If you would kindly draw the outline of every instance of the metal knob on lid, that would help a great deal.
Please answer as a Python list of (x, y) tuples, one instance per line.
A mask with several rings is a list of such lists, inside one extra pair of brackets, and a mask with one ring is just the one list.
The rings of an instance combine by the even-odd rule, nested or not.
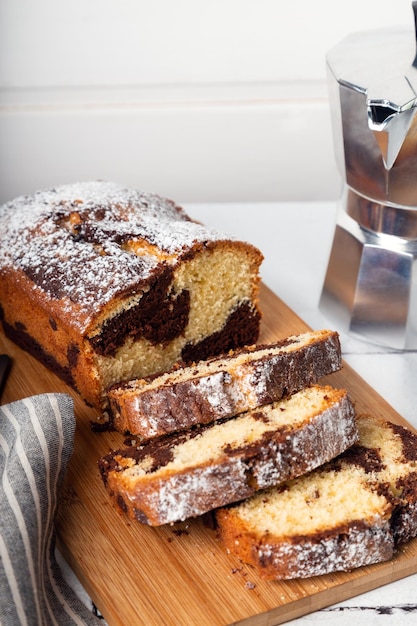
[(417, 59), (416, 48), (417, 2), (413, 2), (415, 29), (396, 28), (355, 33), (330, 50), (327, 56), (328, 80), (334, 142), (337, 164), (345, 183), (320, 304), (321, 311), (338, 321), (348, 331), (372, 342), (399, 349), (417, 349)]

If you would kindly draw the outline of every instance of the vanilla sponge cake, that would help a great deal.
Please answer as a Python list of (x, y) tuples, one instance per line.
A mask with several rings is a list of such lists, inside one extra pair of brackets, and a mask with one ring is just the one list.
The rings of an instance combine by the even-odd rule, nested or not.
[(217, 419), (233, 416), (261, 405), (276, 401), (318, 381), (322, 377), (340, 369), (342, 364), (340, 343), (338, 333), (330, 330), (319, 330), (292, 336), (270, 345), (248, 347), (214, 358), (152, 377), (127, 381), (113, 386), (108, 393), (113, 425), (117, 430), (137, 436), (143, 440), (190, 427), (199, 423), (208, 423)]
[(116, 450), (99, 460), (99, 468), (105, 485), (115, 504), (131, 518), (153, 526), (174, 522), (197, 516), (217, 507), (248, 497), (255, 492), (306, 472), (338, 455), (358, 439), (353, 407), (346, 391), (315, 385), (298, 392), (287, 399), (261, 407), (235, 417), (196, 427), (120, 450)]
[(108, 402), (105, 390), (115, 382), (167, 370), (177, 361), (192, 362), (255, 342), (258, 338), (260, 315), (258, 303), (260, 251), (249, 244), (209, 229), (191, 220), (185, 212), (171, 201), (156, 195), (130, 189), (114, 183), (98, 181), (66, 185), (20, 197), (0, 207), (0, 316), (6, 335), (45, 364), (79, 392), (89, 404), (100, 408)]
[(359, 441), (336, 459), (309, 473), (271, 489), (258, 493), (244, 502), (217, 510), (216, 515), (220, 536), (229, 552), (255, 567), (262, 578), (269, 579), (303, 578), (356, 568), (392, 558), (398, 545), (417, 535), (417, 435), (406, 428), (362, 414), (357, 419)]

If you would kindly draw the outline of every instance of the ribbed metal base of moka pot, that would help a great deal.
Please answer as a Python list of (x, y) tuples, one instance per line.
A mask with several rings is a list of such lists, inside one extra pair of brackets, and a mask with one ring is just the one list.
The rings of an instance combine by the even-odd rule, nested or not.
[(341, 329), (369, 342), (400, 350), (417, 349), (417, 210), (381, 205), (361, 197), (347, 189), (340, 204), (332, 247), (320, 302), (320, 310)]

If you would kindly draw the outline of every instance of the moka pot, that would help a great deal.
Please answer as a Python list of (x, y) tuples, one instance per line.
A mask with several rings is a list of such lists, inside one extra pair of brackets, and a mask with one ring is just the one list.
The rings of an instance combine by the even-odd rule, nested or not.
[(333, 241), (319, 307), (324, 314), (338, 322), (340, 328), (371, 342), (400, 350), (417, 348), (417, 67), (416, 45), (417, 25), (417, 2), (413, 2), (414, 28), (394, 28), (351, 34), (327, 53), (329, 96), (336, 161), (344, 183)]

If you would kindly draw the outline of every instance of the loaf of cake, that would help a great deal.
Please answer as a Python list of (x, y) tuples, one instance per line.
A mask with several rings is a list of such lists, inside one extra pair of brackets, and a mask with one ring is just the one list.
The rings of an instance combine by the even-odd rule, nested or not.
[(284, 400), (261, 407), (234, 417), (195, 427), (123, 449), (114, 451), (99, 460), (99, 468), (105, 485), (116, 505), (130, 517), (153, 526), (180, 521), (203, 514), (212, 509), (250, 496), (259, 489), (263, 489), (311, 470), (339, 454), (357, 440), (357, 431), (353, 407), (346, 391), (315, 385), (300, 391)]
[(41, 361), (81, 394), (87, 403), (100, 408), (107, 403), (106, 388), (119, 381), (165, 371), (178, 361), (191, 362), (256, 342), (259, 330), (260, 312), (258, 303), (259, 271), (262, 255), (254, 246), (206, 228), (190, 219), (181, 207), (159, 196), (130, 189), (114, 183), (97, 181), (67, 185), (20, 197), (0, 207), (0, 317), (6, 335)]
[(347, 571), (358, 567), (388, 560), (393, 557), (397, 546), (417, 535), (417, 435), (404, 427), (363, 415), (357, 418), (360, 441), (337, 458), (308, 474), (286, 482), (278, 487), (259, 492), (244, 502), (220, 509), (216, 513), (219, 533), (228, 551), (253, 566), (263, 579), (304, 578), (339, 571)]
[(144, 440), (198, 424), (236, 415), (256, 407), (276, 401), (318, 381), (320, 377), (338, 370), (342, 365), (339, 337), (335, 331), (321, 330), (290, 337), (272, 345), (246, 348), (153, 377), (128, 381), (113, 386), (108, 393), (113, 423), (116, 429), (139, 437)]

